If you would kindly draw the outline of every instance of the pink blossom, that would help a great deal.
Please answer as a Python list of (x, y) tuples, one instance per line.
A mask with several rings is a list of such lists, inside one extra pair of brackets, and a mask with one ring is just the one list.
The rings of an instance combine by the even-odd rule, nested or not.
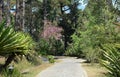
[(62, 28), (54, 25), (52, 25), (52, 23), (48, 21), (46, 21), (45, 24), (44, 29), (41, 35), (43, 38), (48, 39), (52, 37), (53, 37), (57, 40), (61, 39), (62, 35), (61, 32), (64, 30)]

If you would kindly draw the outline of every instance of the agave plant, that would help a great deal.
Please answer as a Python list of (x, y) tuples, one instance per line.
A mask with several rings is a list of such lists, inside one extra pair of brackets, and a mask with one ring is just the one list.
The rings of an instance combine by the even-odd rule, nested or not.
[(119, 47), (120, 49), (120, 44), (105, 44), (107, 45), (103, 45), (103, 50), (104, 48), (103, 55), (105, 59), (101, 60), (101, 64), (106, 68), (107, 68), (111, 77), (120, 77), (120, 54)]
[(11, 27), (6, 27), (5, 29), (4, 25), (5, 27), (5, 22), (2, 22), (0, 25), (0, 55), (2, 56), (6, 56), (4, 57), (8, 56), (7, 57), (6, 61), (3, 67), (7, 67), (5, 66), (9, 65), (9, 63), (13, 60), (16, 55), (21, 55), (29, 53), (29, 52), (31, 49), (33, 45), (32, 39), (29, 35), (22, 32), (18, 32), (14, 31)]

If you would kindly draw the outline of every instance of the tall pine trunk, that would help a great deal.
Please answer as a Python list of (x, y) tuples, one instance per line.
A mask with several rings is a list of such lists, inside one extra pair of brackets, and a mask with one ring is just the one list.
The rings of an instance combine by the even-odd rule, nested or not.
[(43, 0), (43, 4), (44, 10), (43, 8), (44, 12), (44, 20), (47, 20), (47, 0)]
[(22, 26), (22, 30), (25, 31), (25, 0), (23, 0), (23, 19)]
[(6, 14), (7, 26), (9, 26), (11, 22), (10, 11), (10, 0), (7, 0), (7, 14)]
[(15, 54), (13, 52), (12, 54), (8, 56), (7, 61), (6, 59), (4, 66), (3, 64), (2, 68), (6, 68), (13, 60), (15, 58)]
[(18, 23), (20, 22), (19, 19), (19, 0), (16, 0), (16, 8), (15, 21), (15, 30), (18, 30), (20, 24)]
[[(43, 9), (44, 13), (43, 22), (43, 29), (44, 31), (47, 23), (47, 0), (43, 0)], [(43, 36), (44, 38), (44, 33)]]
[(21, 19), (23, 15), (21, 13), (22, 8), (21, 5), (21, 0), (16, 0), (16, 9), (15, 22), (15, 29), (18, 30), (22, 31), (22, 19)]
[(2, 20), (2, 0), (0, 2), (0, 23)]
[(4, 0), (0, 0), (0, 23), (2, 21), (4, 17), (3, 18), (4, 14)]
[[(64, 20), (62, 19), (60, 24), (64, 30), (64, 39), (63, 37), (64, 41), (64, 50), (68, 49), (67, 48), (67, 37), (65, 25)], [(62, 8), (64, 7), (62, 6), (64, 6), (62, 2), (60, 2), (60, 5), (61, 17), (63, 17), (64, 12)]]

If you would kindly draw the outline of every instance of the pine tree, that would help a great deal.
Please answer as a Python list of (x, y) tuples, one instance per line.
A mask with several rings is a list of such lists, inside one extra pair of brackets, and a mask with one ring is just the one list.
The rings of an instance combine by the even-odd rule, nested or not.
[(3, 18), (4, 8), (4, 4), (3, 0), (1, 0), (0, 3), (0, 22), (1, 22)]

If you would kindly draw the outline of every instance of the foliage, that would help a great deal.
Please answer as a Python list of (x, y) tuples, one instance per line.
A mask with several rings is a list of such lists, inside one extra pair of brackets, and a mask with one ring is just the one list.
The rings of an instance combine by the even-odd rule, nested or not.
[(106, 45), (102, 45), (103, 49), (103, 53), (104, 59), (101, 60), (101, 64), (106, 68), (108, 69), (110, 76), (111, 77), (120, 77), (120, 53), (119, 48), (120, 50), (120, 44), (104, 44)]
[[(59, 21), (59, 26), (61, 26), (63, 28), (64, 32), (63, 31), (64, 39), (64, 45), (65, 51), (67, 49), (68, 45), (68, 44), (72, 42), (71, 38), (71, 34), (72, 36), (79, 25), (78, 26), (78, 21), (79, 23), (78, 18), (79, 18), (81, 13), (80, 14), (81, 10), (79, 8), (78, 10), (79, 1), (77, 0), (69, 0), (67, 1), (61, 1), (60, 4), (61, 13), (60, 16), (61, 19)], [(64, 8), (67, 6), (69, 8)], [(68, 12), (69, 11), (71, 12)], [(66, 13), (67, 12), (69, 13)]]
[(55, 62), (54, 57), (55, 56), (49, 55), (48, 54), (48, 59), (50, 63), (54, 63)]
[(63, 44), (60, 40), (56, 40), (53, 38), (49, 38), (49, 40), (44, 40), (46, 39), (40, 38), (42, 39), (38, 42), (36, 50), (42, 55), (60, 55), (64, 53)]
[(30, 53), (31, 49), (32, 51), (33, 45), (33, 41), (31, 37), (29, 35), (22, 32), (16, 32), (10, 27), (5, 28), (4, 25), (5, 27), (5, 22), (2, 22), (0, 25), (0, 55), (6, 57), (7, 57), (6, 63), (5, 66), (6, 66), (13, 60), (16, 55), (23, 55), (29, 53)]
[(62, 40), (55, 40), (55, 41), (53, 45), (55, 48), (55, 55), (63, 55), (64, 53), (64, 45)]
[(108, 35), (109, 36), (106, 35), (107, 31), (108, 30), (105, 30), (104, 26), (100, 25), (101, 26), (95, 25), (97, 26), (88, 27), (86, 31), (82, 31), (80, 32), (81, 36), (80, 35), (81, 39), (80, 37), (80, 44), (81, 42), (80, 46), (86, 58), (90, 63), (91, 61), (94, 62), (98, 61), (99, 57), (103, 56), (102, 55), (101, 50), (100, 48), (102, 43), (103, 44), (109, 42), (113, 39), (112, 37)]
[(44, 29), (41, 34), (41, 38), (42, 37), (38, 43), (37, 47), (38, 45), (38, 48), (39, 46), (38, 51), (40, 51), (41, 54), (45, 55), (49, 54), (54, 55), (56, 55), (60, 53), (61, 55), (63, 53), (63, 49), (62, 36), (61, 32), (63, 31), (62, 28), (58, 27), (54, 25), (50, 22), (49, 21), (45, 21), (45, 25)]
[[(72, 55), (80, 57), (85, 57), (88, 61), (89, 62), (98, 62), (98, 60), (101, 56), (104, 60), (101, 44), (102, 45), (110, 43), (120, 43), (119, 37), (120, 38), (119, 28), (118, 27), (115, 31), (116, 26), (112, 24), (117, 21), (115, 19), (119, 20), (119, 4), (119, 0), (115, 1), (117, 3), (113, 3), (111, 2), (115, 0), (64, 0), (26, 0), (28, 1), (20, 0), (6, 0), (8, 1), (1, 0), (0, 3), (1, 7), (0, 8), (0, 19), (1, 21), (4, 17), (6, 20), (7, 27), (9, 23), (13, 21), (15, 23), (13, 27), (18, 28), (16, 27), (20, 28), (26, 32), (29, 32), (37, 42), (36, 50), (40, 52), (40, 54), (45, 55), (49, 54), (52, 55), (62, 55), (66, 49), (66, 55)], [(37, 60), (35, 56), (39, 56), (35, 54), (32, 54), (28, 51), (31, 51), (33, 47), (33, 43), (32, 38), (27, 34), (22, 33), (24, 32), (16, 32), (12, 29), (9, 27), (4, 28), (5, 23), (2, 23), (3, 26), (0, 26), (0, 55), (1, 55), (7, 58), (6, 63), (9, 63), (5, 65), (8, 65), (15, 57), (16, 56), (25, 54), (26, 57), (27, 55), (27, 59), (33, 63), (37, 64)], [(16, 5), (16, 9), (12, 9), (14, 8), (11, 9), (14, 10), (13, 17), (11, 18), (10, 10), (12, 6), (13, 6)], [(84, 4), (85, 5), (82, 5), (87, 7), (83, 10), (78, 9), (81, 1), (84, 1), (80, 4)], [(112, 5), (112, 4), (114, 4), (115, 10)], [(111, 49), (113, 51), (117, 51), (112, 49)], [(51, 55), (50, 58), (52, 58)], [(60, 27), (57, 26), (62, 26)]]
[(49, 40), (51, 38), (55, 38), (56, 40), (60, 40), (62, 36), (61, 31), (62, 33), (63, 29), (54, 25), (50, 22), (49, 21), (45, 21), (45, 24), (43, 32), (42, 31), (41, 35), (44, 39), (48, 39)]
[(37, 41), (39, 40), (39, 34), (42, 30), (43, 26), (43, 15), (44, 17), (43, 12), (42, 2), (37, 0), (27, 0), (25, 4), (25, 31), (30, 33), (33, 38)]
[(82, 15), (77, 22), (79, 22), (78, 25), (77, 29), (75, 29), (75, 31), (73, 35), (71, 36), (72, 38), (72, 42), (68, 48), (66, 52), (68, 54), (74, 55), (78, 55), (79, 57), (84, 56), (86, 57), (84, 58), (86, 58), (88, 62), (98, 62), (98, 59), (103, 56), (102, 55), (101, 44), (112, 43), (117, 42), (116, 38), (118, 38), (116, 33), (115, 30), (115, 25), (113, 25), (114, 20), (115, 22), (116, 15), (108, 9), (109, 7), (110, 6), (106, 3), (109, 1), (104, 0), (98, 1), (94, 0), (90, 0), (88, 3), (88, 4), (86, 8), (81, 15)]
[(19, 70), (18, 71), (15, 67), (13, 70), (5, 69), (2, 71), (2, 77), (23, 77)]
[(35, 53), (30, 53), (26, 55), (25, 56), (28, 62), (29, 62), (33, 65), (40, 65), (41, 63), (40, 57), (39, 56), (37, 52), (33, 52)]
[(28, 52), (31, 48), (33, 46), (32, 39), (28, 34), (24, 34), (23, 32), (16, 32), (11, 28), (10, 27), (4, 28), (4, 21), (0, 26), (0, 47), (1, 45), (0, 49), (1, 47), (0, 54), (1, 55), (5, 55), (9, 54), (13, 52), (15, 53), (24, 54), (28, 53)]
[[(83, 31), (78, 31), (74, 34), (72, 36), (73, 43), (72, 44), (68, 50), (70, 52), (67, 52), (72, 54), (70, 55), (77, 55), (79, 57), (86, 57), (86, 58), (88, 62), (95, 61), (96, 61), (99, 56), (100, 58), (99, 54), (100, 55), (99, 51), (100, 51), (99, 47), (100, 43), (103, 43), (99, 40), (105, 37), (100, 35), (104, 35), (102, 32), (104, 31), (100, 31), (102, 28), (98, 26), (94, 26), (92, 27), (88, 27), (87, 30)], [(95, 37), (97, 38), (94, 38)]]
[(96, 25), (92, 26), (86, 26), (88, 27), (80, 31), (79, 27), (78, 30), (75, 31), (77, 32), (72, 35), (72, 43), (66, 52), (67, 54), (76, 55), (79, 57), (85, 56), (85, 57), (88, 61), (89, 62), (98, 62), (98, 60), (101, 56), (102, 58), (102, 54), (101, 50), (102, 52), (101, 48), (101, 44), (112, 43), (116, 42), (114, 41), (119, 41), (115, 39), (118, 38), (119, 38), (115, 31), (114, 27), (115, 28), (113, 25), (112, 25), (108, 27), (107, 25), (106, 27), (103, 25)]
[(68, 45), (70, 46), (68, 47), (66, 52), (64, 53), (67, 55), (72, 55), (70, 56), (74, 55), (73, 56), (83, 57), (84, 56), (82, 50), (81, 52), (80, 43), (80, 38), (79, 40), (78, 36), (76, 36), (75, 34), (73, 35), (72, 36), (73, 41), (72, 44)]
[(51, 50), (51, 46), (50, 46), (49, 42), (48, 42), (44, 39), (42, 39), (38, 42), (36, 50), (42, 55), (47, 55), (50, 50)]

